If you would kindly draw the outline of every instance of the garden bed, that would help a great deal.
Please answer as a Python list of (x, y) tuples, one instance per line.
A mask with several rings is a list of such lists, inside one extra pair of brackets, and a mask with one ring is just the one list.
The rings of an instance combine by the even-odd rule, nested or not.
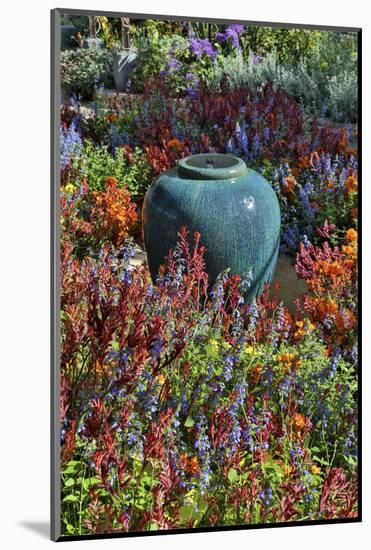
[[(117, 95), (108, 89), (109, 56), (106, 51), (87, 62), (87, 54), (65, 54), (63, 79), (75, 95), (61, 106), (61, 489), (63, 534), (82, 534), (352, 518), (357, 517), (357, 369), (358, 170), (354, 95), (356, 78), (355, 37), (339, 33), (245, 28), (241, 25), (205, 27), (173, 21), (132, 24), (139, 59), (127, 93)], [(269, 193), (277, 198), (281, 214), (280, 250), (273, 282), (251, 299), (245, 298), (254, 278), (223, 270), (210, 286), (202, 234), (182, 227), (156, 278), (151, 279), (142, 242), (142, 210), (145, 194), (158, 177), (185, 157), (203, 153), (236, 156), (266, 179)], [(79, 80), (80, 57), (101, 81)], [(92, 99), (102, 82), (106, 91)]]

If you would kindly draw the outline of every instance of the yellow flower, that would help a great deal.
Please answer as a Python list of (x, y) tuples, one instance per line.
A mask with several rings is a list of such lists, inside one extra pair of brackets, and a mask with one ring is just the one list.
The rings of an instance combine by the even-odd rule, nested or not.
[(231, 349), (232, 346), (231, 345), (229, 342), (224, 342), (222, 345), (224, 349)]
[(322, 62), (320, 65), (321, 68), (323, 69), (327, 69), (328, 67), (328, 63), (326, 62)]
[(165, 378), (163, 374), (160, 374), (156, 377), (158, 382), (160, 385), (163, 385), (165, 381)]
[(215, 339), (209, 339), (210, 346), (211, 344), (214, 347), (218, 348), (219, 346), (218, 340), (217, 342)]
[(296, 321), (296, 330), (294, 334), (295, 337), (298, 338), (305, 336), (306, 333), (314, 330), (315, 326), (307, 319), (306, 320), (302, 320)]
[(64, 188), (64, 191), (68, 193), (73, 193), (75, 191), (76, 187), (70, 182), (69, 183), (68, 182)]
[(244, 351), (249, 354), (253, 353), (254, 350), (253, 347), (245, 344), (245, 348)]
[(319, 475), (321, 472), (321, 468), (314, 464), (311, 468), (312, 473), (315, 475)]

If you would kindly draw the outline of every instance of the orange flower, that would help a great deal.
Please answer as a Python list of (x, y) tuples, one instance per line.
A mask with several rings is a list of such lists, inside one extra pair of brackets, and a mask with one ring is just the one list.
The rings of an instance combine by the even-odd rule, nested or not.
[(178, 139), (174, 138), (169, 141), (167, 145), (168, 145), (169, 148), (175, 148), (179, 150), (177, 151), (181, 151), (183, 149), (183, 145)]
[(357, 192), (358, 188), (358, 179), (356, 175), (349, 175), (346, 181), (346, 190), (348, 195), (353, 193)]
[(311, 160), (308, 154), (305, 156), (299, 156), (298, 159), (297, 163), (297, 167), (299, 170), (303, 170), (309, 168), (311, 168)]
[(287, 462), (281, 458), (281, 455), (279, 455), (278, 458), (277, 458), (274, 460), (276, 464), (280, 466), (286, 476), (290, 476), (295, 470), (295, 467)]
[(357, 246), (358, 234), (356, 230), (352, 228), (351, 228), (346, 231), (345, 236), (345, 240), (350, 244), (343, 245), (342, 247), (342, 251), (349, 259), (351, 264), (354, 264), (355, 261), (357, 256)]
[(109, 237), (115, 245), (119, 245), (127, 236), (137, 221), (138, 217), (136, 210), (136, 206), (131, 200), (130, 194), (125, 187), (120, 189), (117, 185), (117, 178), (108, 176), (105, 180), (107, 190), (102, 192), (94, 192), (93, 195), (96, 206), (94, 209), (93, 216), (96, 221), (96, 233), (103, 238)]
[(107, 176), (105, 179), (106, 186), (109, 187), (116, 187), (118, 183), (117, 178), (116, 178), (112, 176)]
[(300, 360), (296, 354), (294, 353), (286, 353), (279, 355), (278, 359), (282, 366), (284, 367), (285, 371), (296, 370), (297, 370), (300, 365)]
[(342, 275), (343, 271), (343, 266), (337, 261), (330, 262), (326, 260), (325, 260), (320, 263), (319, 273), (328, 277), (336, 278), (338, 276)]
[(346, 231), (345, 238), (348, 242), (352, 242), (357, 241), (358, 235), (357, 231), (355, 229), (351, 228)]
[(354, 314), (353, 313), (353, 312), (346, 308), (344, 308), (343, 311), (338, 313), (335, 317), (335, 325), (339, 333), (342, 333), (349, 329), (354, 327), (356, 323), (356, 319)]
[(289, 176), (285, 178), (284, 183), (282, 189), (282, 191), (286, 194), (290, 193), (294, 193), (294, 190), (297, 184), (296, 180), (293, 176)]
[(295, 413), (294, 418), (294, 426), (299, 429), (300, 429), (306, 426), (306, 417), (301, 413)]
[(344, 151), (347, 149), (348, 143), (348, 137), (346, 128), (341, 128), (341, 139), (339, 143), (339, 149)]
[(117, 118), (118, 117), (114, 114), (110, 114), (107, 116), (107, 120), (111, 123), (112, 123), (116, 122)]
[(94, 369), (96, 373), (98, 373), (102, 375), (108, 375), (112, 374), (113, 366), (111, 362), (108, 362), (104, 364), (102, 364), (97, 361), (96, 360)]
[(357, 252), (356, 248), (353, 243), (350, 245), (343, 245), (342, 248), (342, 252), (346, 255), (352, 258), (353, 258), (356, 256)]
[(295, 322), (296, 328), (294, 335), (295, 338), (300, 338), (304, 336), (309, 332), (313, 331), (315, 327), (314, 326), (309, 320), (303, 321), (305, 320), (299, 320)]
[(260, 380), (263, 367), (261, 364), (256, 364), (252, 369), (250, 373), (251, 379), (253, 383), (257, 384)]
[(198, 473), (200, 469), (198, 459), (197, 457), (190, 457), (186, 454), (181, 454), (180, 457), (180, 464), (183, 469), (186, 473), (192, 474), (196, 474)]
[(349, 213), (352, 218), (357, 218), (358, 216), (358, 208), (356, 207), (352, 207), (354, 208), (350, 208)]

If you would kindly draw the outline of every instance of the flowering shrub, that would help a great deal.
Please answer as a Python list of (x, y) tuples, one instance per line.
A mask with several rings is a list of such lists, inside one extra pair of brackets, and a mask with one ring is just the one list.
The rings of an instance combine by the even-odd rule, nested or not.
[[(348, 225), (349, 213), (356, 203), (358, 194), (345, 192), (348, 177), (357, 178), (357, 163), (354, 152), (349, 145), (350, 134), (345, 130), (319, 126), (313, 120), (309, 132), (296, 101), (280, 89), (276, 90), (269, 85), (263, 86), (256, 92), (243, 87), (230, 92), (215, 91), (211, 93), (201, 87), (186, 99), (178, 102), (169, 94), (163, 79), (146, 84), (146, 90), (142, 97), (132, 101), (124, 108), (119, 105), (111, 106), (110, 112), (92, 117), (88, 126), (79, 118), (72, 127), (79, 139), (84, 138), (83, 154), (73, 164), (79, 180), (87, 176), (91, 189), (101, 189), (104, 177), (115, 176), (120, 184), (124, 179), (134, 198), (140, 202), (156, 174), (173, 166), (180, 157), (201, 152), (215, 152), (235, 154), (248, 162), (250, 166), (255, 167), (271, 182), (280, 200), (283, 217), (284, 244), (294, 253), (303, 237), (314, 238), (316, 227), (326, 219), (342, 227)], [(98, 138), (107, 145), (96, 147), (91, 144), (92, 135), (90, 129), (107, 124), (106, 131)]]
[(119, 247), (127, 236), (134, 231), (138, 220), (136, 205), (132, 202), (130, 194), (125, 187), (119, 188), (115, 177), (107, 177), (105, 181), (105, 191), (90, 193), (88, 186), (85, 182), (78, 188), (70, 182), (64, 187), (61, 198), (61, 225), (63, 230), (62, 241), (68, 237), (73, 245), (74, 254), (80, 257), (90, 253), (98, 252), (104, 243), (110, 244)]
[(300, 243), (310, 238), (314, 243), (322, 239), (318, 229), (325, 223), (337, 225), (338, 230), (344, 230), (354, 223), (356, 206), (358, 201), (357, 190), (358, 174), (357, 161), (352, 151), (345, 146), (341, 155), (336, 155), (314, 152), (309, 155), (300, 157), (294, 167), (290, 168), (288, 163), (283, 163), (277, 168), (269, 164), (264, 167), (263, 173), (272, 183), (280, 202), (282, 217), (282, 233), (283, 241), (287, 249), (295, 253)]
[[(310, 294), (304, 298), (304, 308), (309, 314), (311, 321), (321, 328), (325, 340), (330, 347), (331, 352), (342, 350), (343, 355), (351, 352), (355, 353), (357, 348), (357, 334), (356, 330), (357, 308), (357, 231), (351, 227), (345, 233), (344, 243), (341, 248), (337, 246), (332, 248), (326, 240), (321, 247), (309, 243), (305, 245), (301, 242), (297, 259), (297, 269), (298, 275), (306, 279), (309, 286)], [(332, 231), (336, 230), (336, 226), (326, 223), (324, 228), (317, 230), (322, 237), (329, 238)]]
[(121, 245), (138, 219), (135, 204), (131, 201), (131, 197), (126, 188), (118, 189), (116, 178), (110, 177), (106, 179), (106, 191), (102, 192), (93, 192), (94, 205), (92, 213), (92, 217), (95, 223), (95, 233), (98, 239), (102, 240), (107, 238), (116, 246)]

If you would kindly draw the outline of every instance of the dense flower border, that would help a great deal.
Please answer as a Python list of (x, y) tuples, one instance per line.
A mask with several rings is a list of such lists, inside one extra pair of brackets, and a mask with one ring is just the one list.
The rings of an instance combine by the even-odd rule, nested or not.
[[(323, 127), (304, 118), (294, 98), (268, 83), (253, 91), (246, 88), (208, 92), (198, 83), (186, 97), (176, 99), (166, 85), (166, 74), (145, 83), (144, 94), (97, 103), (95, 112), (88, 117), (76, 100), (62, 107), (61, 122), (61, 473), (63, 534), (84, 534), (357, 517), (357, 220), (358, 180), (356, 151), (350, 147), (348, 130)], [(279, 289), (268, 289), (250, 305), (243, 300), (244, 287), (252, 283), (225, 271), (210, 291), (203, 257), (202, 234), (189, 235), (184, 227), (154, 286), (145, 267), (133, 267), (134, 246), (140, 239), (140, 210), (144, 193), (157, 174), (185, 155), (212, 151), (234, 153), (264, 174), (277, 193), (282, 211), (282, 247), (296, 257), (296, 273), (307, 282), (308, 291), (296, 304), (296, 314), (291, 314), (279, 298)], [(194, 38), (193, 54), (197, 57), (209, 45)], [(222, 41), (238, 40), (238, 28), (218, 38)]]

